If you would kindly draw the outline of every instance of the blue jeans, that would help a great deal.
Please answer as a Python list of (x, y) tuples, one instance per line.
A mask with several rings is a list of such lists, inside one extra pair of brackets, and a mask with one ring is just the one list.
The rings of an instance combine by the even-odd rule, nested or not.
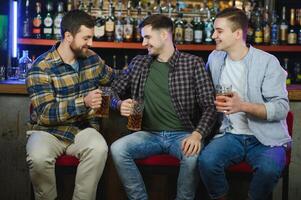
[(128, 197), (131, 200), (144, 200), (148, 199), (146, 189), (141, 175), (134, 161), (135, 159), (139, 159), (158, 154), (165, 153), (175, 156), (180, 160), (180, 167), (177, 185), (177, 200), (191, 200), (195, 198), (195, 193), (199, 178), (197, 170), (197, 163), (198, 155), (188, 157), (183, 155), (181, 148), (181, 144), (182, 140), (190, 135), (190, 133), (181, 131), (173, 131), (151, 132), (139, 131), (126, 136), (114, 142), (111, 146), (111, 152), (114, 163), (120, 178), (123, 184)]
[(262, 200), (266, 199), (272, 191), (278, 180), (281, 177), (282, 171), (285, 165), (286, 156), (285, 151), (285, 147), (280, 146), (276, 147), (271, 147), (263, 145), (253, 136), (243, 135), (238, 135), (227, 133), (224, 135), (214, 139), (201, 151), (198, 161), (198, 165), (200, 174), (209, 194), (212, 199), (216, 199), (225, 196), (227, 193), (229, 188), (227, 180), (226, 181), (225, 171), (230, 165), (245, 161), (251, 165), (254, 171), (252, 179), (249, 188), (248, 196), (250, 200)]

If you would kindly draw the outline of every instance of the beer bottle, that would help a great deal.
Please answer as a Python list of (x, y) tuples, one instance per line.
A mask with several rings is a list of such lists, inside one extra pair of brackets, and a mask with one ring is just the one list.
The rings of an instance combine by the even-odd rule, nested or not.
[(40, 2), (36, 2), (36, 13), (33, 19), (33, 27), (32, 32), (33, 38), (39, 39), (41, 38), (42, 26), (41, 8), (41, 4)]
[(283, 44), (287, 44), (288, 27), (288, 23), (286, 19), (286, 8), (284, 7), (282, 7), (282, 16), (280, 24), (280, 43)]
[(114, 2), (110, 1), (109, 6), (109, 15), (106, 20), (105, 25), (105, 33), (107, 41), (113, 41), (114, 39), (115, 27), (115, 23), (114, 8), (113, 3)]
[(287, 43), (291, 45), (297, 44), (297, 33), (295, 25), (295, 9), (291, 8), (293, 9), (290, 9), (290, 21), (288, 33), (288, 38)]
[(99, 9), (95, 23), (94, 30), (94, 36), (95, 40), (99, 41), (104, 40), (105, 32), (105, 18), (103, 16), (103, 0), (99, 0)]
[(26, 38), (32, 37), (31, 36), (31, 30), (29, 14), (29, 0), (26, 0), (25, 9), (25, 15), (23, 23), (23, 37)]
[(124, 58), (124, 65), (123, 69), (127, 69), (128, 67), (128, 55), (125, 55)]
[(54, 24), (53, 29), (54, 35), (54, 39), (59, 40), (61, 39), (61, 31), (60, 33), (61, 22), (64, 14), (63, 11), (63, 2), (59, 2), (58, 5), (57, 9), (57, 13), (54, 19)]
[(127, 15), (124, 20), (124, 32), (123, 37), (124, 35), (124, 41), (128, 42), (132, 41), (133, 37), (134, 25), (134, 21), (132, 17), (131, 16), (131, 0), (128, 0), (127, 5)]
[(49, 2), (46, 4), (46, 8), (47, 12), (46, 16), (43, 21), (44, 26), (43, 30), (44, 38), (47, 39), (52, 39), (53, 35), (53, 20), (51, 14), (52, 8), (52, 4), (53, 3)]

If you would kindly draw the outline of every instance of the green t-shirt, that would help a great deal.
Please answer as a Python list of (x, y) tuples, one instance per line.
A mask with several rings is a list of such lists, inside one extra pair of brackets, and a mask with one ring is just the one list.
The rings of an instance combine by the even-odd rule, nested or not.
[(150, 72), (145, 85), (144, 92), (144, 106), (143, 121), (142, 126), (144, 130), (157, 131), (169, 131), (184, 130), (184, 129), (176, 113), (172, 104), (171, 98), (168, 86), (168, 75), (170, 66), (166, 61), (166, 63), (155, 61), (150, 65)]

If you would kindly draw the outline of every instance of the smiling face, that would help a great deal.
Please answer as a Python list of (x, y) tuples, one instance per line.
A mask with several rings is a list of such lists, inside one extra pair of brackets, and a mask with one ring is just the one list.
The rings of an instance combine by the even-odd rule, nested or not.
[(163, 31), (165, 30), (161, 29), (157, 30), (158, 29), (152, 29), (152, 27), (151, 25), (147, 25), (142, 28), (141, 32), (143, 39), (142, 46), (146, 47), (148, 50), (149, 55), (153, 55), (156, 56), (161, 54), (163, 50), (164, 44), (164, 35)]
[(70, 47), (76, 58), (83, 58), (87, 57), (88, 49), (92, 46), (92, 42), (94, 30), (93, 28), (87, 28), (87, 27), (82, 25), (79, 30), (79, 32), (74, 35), (72, 39), (72, 42), (70, 43)]
[(214, 32), (212, 36), (216, 43), (216, 50), (222, 50), (228, 52), (232, 47), (236, 45), (240, 42), (244, 42), (243, 38), (242, 29), (232, 30), (232, 23), (226, 18), (217, 18), (214, 23)]

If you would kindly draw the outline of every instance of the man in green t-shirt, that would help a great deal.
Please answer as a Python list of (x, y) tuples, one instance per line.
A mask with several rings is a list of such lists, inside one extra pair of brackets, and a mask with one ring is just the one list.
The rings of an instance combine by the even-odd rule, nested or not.
[[(212, 83), (205, 69), (203, 60), (199, 57), (180, 52), (176, 49), (173, 43), (173, 24), (171, 19), (163, 15), (158, 14), (147, 17), (140, 25), (143, 41), (142, 45), (148, 49), (149, 54), (136, 56), (132, 61), (127, 71), (112, 83), (113, 97), (111, 103), (112, 107), (120, 110), (121, 116), (129, 116), (130, 114), (133, 99), (143, 99), (144, 103), (144, 109), (142, 123), (142, 131), (135, 132), (124, 137), (114, 142), (111, 147), (111, 151), (114, 162), (129, 199), (137, 199), (141, 200), (148, 199), (146, 190), (140, 173), (135, 164), (134, 160), (147, 157), (152, 155), (164, 153), (172, 155), (181, 160), (180, 165), (180, 169), (178, 178), (177, 199), (194, 199), (198, 176), (196, 167), (198, 155), (201, 149), (201, 141), (210, 134), (216, 119), (216, 112), (214, 104), (214, 95)], [(123, 100), (118, 96), (123, 96), (129, 90), (131, 98)]]

